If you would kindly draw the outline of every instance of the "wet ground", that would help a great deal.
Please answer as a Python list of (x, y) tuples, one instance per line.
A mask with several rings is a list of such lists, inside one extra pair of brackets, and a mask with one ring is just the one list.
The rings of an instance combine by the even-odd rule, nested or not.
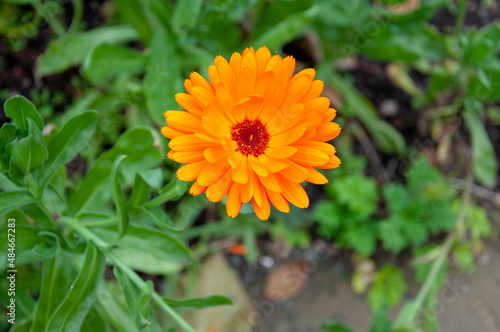
[[(303, 292), (294, 299), (281, 304), (270, 301), (260, 300), (256, 302), (261, 320), (257, 322), (259, 332), (311, 332), (320, 331), (319, 322), (331, 320), (339, 320), (344, 322), (355, 331), (360, 332), (368, 331), (371, 318), (371, 314), (366, 301), (363, 296), (357, 295), (352, 292), (348, 273), (342, 264), (334, 264), (330, 261), (326, 261), (319, 264), (317, 270), (309, 276), (306, 287)], [(486, 244), (486, 253), (481, 261), (477, 265), (477, 270), (471, 274), (449, 273), (445, 286), (438, 295), (434, 309), (439, 322), (441, 332), (470, 332), (474, 331), (489, 332), (500, 332), (500, 244), (496, 242)], [(410, 284), (406, 298), (413, 298), (420, 287), (416, 284)]]

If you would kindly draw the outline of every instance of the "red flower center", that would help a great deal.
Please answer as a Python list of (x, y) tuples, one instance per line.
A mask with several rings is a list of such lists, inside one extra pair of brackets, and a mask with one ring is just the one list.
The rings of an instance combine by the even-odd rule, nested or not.
[(256, 157), (264, 153), (270, 140), (270, 136), (264, 124), (259, 120), (249, 120), (247, 119), (231, 127), (232, 130), (231, 137), (233, 141), (237, 142), (238, 146), (237, 151), (239, 151), (245, 155), (252, 155)]

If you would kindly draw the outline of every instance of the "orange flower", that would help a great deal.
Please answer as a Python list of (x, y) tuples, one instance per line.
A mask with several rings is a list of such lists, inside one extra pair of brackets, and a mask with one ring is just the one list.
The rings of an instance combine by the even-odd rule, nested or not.
[(290, 211), (289, 202), (300, 208), (307, 208), (310, 200), (300, 183), (306, 181), (316, 184), (325, 184), (329, 180), (314, 168), (327, 169), (336, 168), (341, 163), (333, 146), (325, 142), (334, 139), (342, 129), (333, 121), (336, 111), (330, 107), (330, 99), (320, 96), (324, 83), (315, 79), (315, 69), (305, 69), (293, 76), (295, 61), (293, 57), (282, 58), (278, 55), (273, 56), (265, 46), (255, 52), (253, 48), (247, 48), (241, 55), (235, 52), (228, 61), (221, 56), (216, 57), (208, 72), (210, 82), (194, 71), (184, 83), (187, 93), (178, 93), (175, 98), (179, 105), (187, 111), (166, 111), (165, 115), (168, 126), (162, 128), (163, 135), (170, 139), (168, 157), (185, 165), (178, 170), (177, 177), (184, 181), (195, 181), (190, 190), (191, 194), (198, 195), (204, 192), (211, 202), (219, 202), (227, 195), (226, 209), (229, 216), (235, 217), (239, 214), (242, 204), (251, 201), (256, 215), (264, 221), (270, 216), (270, 202), (279, 210), (286, 213)]

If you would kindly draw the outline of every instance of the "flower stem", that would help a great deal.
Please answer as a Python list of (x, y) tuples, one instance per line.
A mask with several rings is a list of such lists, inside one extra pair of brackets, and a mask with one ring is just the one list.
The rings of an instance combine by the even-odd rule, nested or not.
[(468, 5), (468, 0), (459, 0), (458, 9), (458, 13), (455, 25), (454, 35), (457, 36), (460, 34), (463, 28), (464, 23)]
[(469, 206), (471, 193), (472, 177), (468, 176), (465, 181), (465, 186), (462, 195), (461, 206), (454, 223), (454, 229), (447, 237), (434, 261), (430, 270), (424, 282), (415, 299), (411, 304), (412, 307), (410, 311), (401, 311), (395, 321), (393, 329), (402, 328), (409, 323), (413, 323), (422, 309), (426, 298), (427, 298), (438, 274), (445, 260), (448, 256), (456, 240), (460, 238), (467, 211)]

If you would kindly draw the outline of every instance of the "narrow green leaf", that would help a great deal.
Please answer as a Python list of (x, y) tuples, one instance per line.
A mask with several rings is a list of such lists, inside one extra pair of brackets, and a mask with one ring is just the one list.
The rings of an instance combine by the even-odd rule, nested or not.
[(44, 260), (42, 270), (42, 283), (40, 293), (35, 312), (33, 324), (30, 331), (33, 332), (43, 331), (48, 323), (51, 316), (59, 304), (65, 297), (70, 285), (72, 261), (70, 255), (60, 249), (53, 259)]
[[(118, 248), (128, 248), (141, 250), (150, 253), (157, 258), (170, 262), (184, 262), (190, 259), (190, 252), (178, 239), (171, 236), (162, 231), (157, 230), (149, 227), (141, 227), (130, 224), (127, 232), (116, 245)], [(108, 228), (97, 228), (93, 230), (97, 235), (107, 242), (112, 242), (116, 233), (116, 227), (112, 227)]]
[(149, 45), (151, 38), (152, 30), (149, 24), (150, 21), (146, 15), (144, 9), (140, 0), (128, 0), (126, 1), (114, 1), (120, 13), (124, 20), (131, 24), (137, 31), (141, 39), (145, 44), (145, 45)]
[(210, 297), (197, 298), (181, 300), (176, 300), (172, 299), (164, 298), (165, 303), (167, 303), (170, 307), (179, 309), (190, 310), (196, 310), (204, 308), (222, 305), (233, 305), (233, 302), (228, 298), (224, 296), (208, 296)]
[(115, 291), (104, 282), (99, 285), (97, 292), (97, 299), (96, 308), (106, 321), (112, 325), (118, 332), (132, 332), (139, 331), (134, 327), (134, 322), (126, 308), (122, 305), (121, 301), (119, 302), (118, 290)]
[(0, 172), (0, 188), (1, 190), (6, 192), (19, 191), (25, 190), (26, 189), (17, 185), (8, 178), (5, 174)]
[(12, 119), (14, 123), (23, 131), (28, 131), (28, 124), (27, 119), (30, 118), (34, 121), (40, 130), (43, 130), (43, 119), (37, 111), (35, 107), (29, 100), (19, 94), (8, 99), (4, 104), (4, 108), (6, 116)]
[(186, 192), (187, 188), (187, 183), (176, 178), (175, 178), (170, 182), (161, 190), (159, 195), (145, 204), (145, 207), (148, 208), (154, 207), (165, 203), (166, 202), (176, 200), (180, 198)]
[(165, 121), (163, 114), (166, 110), (179, 108), (173, 96), (181, 89), (180, 85), (180, 63), (176, 49), (176, 40), (169, 31), (161, 26), (155, 29), (151, 42), (151, 55), (146, 67), (146, 74), (144, 80), (144, 87), (146, 95), (146, 102), (149, 114), (155, 123), (159, 125), (164, 125)]
[(46, 332), (67, 331), (77, 331), (81, 326), (86, 315), (93, 303), (97, 287), (102, 277), (105, 265), (104, 256), (96, 247), (93, 242), (89, 241), (86, 249), (84, 262), (82, 267), (65, 298), (59, 305), (51, 317), (45, 329)]
[(134, 185), (133, 186), (131, 195), (128, 202), (128, 205), (133, 208), (143, 205), (147, 201), (151, 187), (142, 177), (138, 172), (135, 177)]
[(59, 170), (75, 157), (87, 144), (92, 136), (95, 130), (97, 122), (97, 112), (93, 111), (88, 111), (73, 117), (63, 126), (61, 130), (52, 137), (48, 145), (49, 157), (45, 165), (41, 171), (42, 179), (40, 182), (40, 189), (42, 193), (46, 186)]
[(12, 151), (12, 156), (18, 167), (26, 174), (39, 166), (46, 160), (48, 156), (48, 152), (46, 147), (38, 141), (31, 135), (18, 141), (15, 145)]
[(476, 178), (484, 185), (493, 189), (497, 181), (498, 163), (493, 146), (484, 126), (481, 122), (477, 114), (470, 110), (468, 110), (463, 113), (463, 118), (471, 136), (471, 142), (473, 154), (473, 171)]
[(91, 82), (102, 85), (106, 84), (105, 79), (118, 74), (138, 74), (144, 72), (146, 61), (146, 57), (141, 52), (120, 46), (105, 44), (103, 44), (96, 47), (86, 59), (82, 67), (84, 74)]
[(36, 201), (33, 196), (29, 192), (25, 191), (15, 191), (13, 192), (6, 192), (0, 193), (0, 215), (3, 215), (10, 211), (23, 207), (23, 206), (35, 203)]
[(196, 24), (202, 7), (203, 1), (201, 0), (180, 0), (176, 2), (173, 12), (172, 21), (172, 26), (175, 32), (180, 32), (182, 27), (193, 28)]
[[(149, 300), (151, 296), (153, 289), (149, 289), (145, 294), (149, 294), (144, 298), (141, 293), (142, 293), (119, 268), (115, 266), (113, 270), (115, 277), (118, 282), (123, 293), (125, 298), (130, 315), (135, 318), (135, 325), (138, 329), (142, 329), (152, 323), (145, 317), (147, 314), (147, 309), (149, 306)], [(144, 301), (145, 298), (148, 301)], [(140, 303), (142, 298), (142, 303)]]
[(118, 179), (119, 178), (119, 174), (118, 170), (121, 162), (128, 157), (125, 155), (119, 155), (115, 160), (111, 168), (111, 183), (112, 195), (113, 199), (117, 212), (119, 221), (118, 228), (118, 240), (124, 235), (128, 227), (129, 221), (128, 210), (126, 204), (125, 198), (122, 190), (120, 187)]
[[(70, 198), (68, 206), (70, 213), (76, 213), (89, 206), (101, 191), (108, 185), (109, 187), (110, 169), (113, 162), (120, 154), (127, 154), (128, 158), (124, 160), (121, 169), (121, 173), (127, 180), (131, 181), (135, 178), (136, 173), (156, 166), (161, 160), (161, 155), (159, 150), (154, 144), (155, 140), (151, 130), (147, 128), (136, 127), (122, 134), (113, 147), (101, 155), (95, 163), (93, 167), (82, 182), (79, 187)], [(105, 194), (111, 195), (108, 189)], [(96, 203), (106, 203), (101, 201)]]
[(300, 13), (293, 14), (287, 17), (275, 26), (268, 30), (253, 43), (254, 47), (257, 48), (262, 46), (266, 46), (271, 50), (279, 50), (282, 46), (296, 38), (316, 16), (320, 11), (319, 6), (313, 6), (308, 9)]
[(47, 47), (45, 53), (37, 58), (36, 67), (36, 76), (41, 77), (52, 74), (61, 72), (75, 65), (79, 65), (93, 48), (105, 42), (113, 44), (132, 41), (138, 38), (137, 30), (127, 25), (115, 26), (101, 27), (51, 42)]
[(150, 217), (154, 222), (157, 226), (167, 231), (178, 234), (182, 233), (182, 229), (177, 228), (172, 221), (168, 215), (162, 210), (158, 208), (154, 208), (148, 209), (141, 207), (140, 210), (142, 211)]

